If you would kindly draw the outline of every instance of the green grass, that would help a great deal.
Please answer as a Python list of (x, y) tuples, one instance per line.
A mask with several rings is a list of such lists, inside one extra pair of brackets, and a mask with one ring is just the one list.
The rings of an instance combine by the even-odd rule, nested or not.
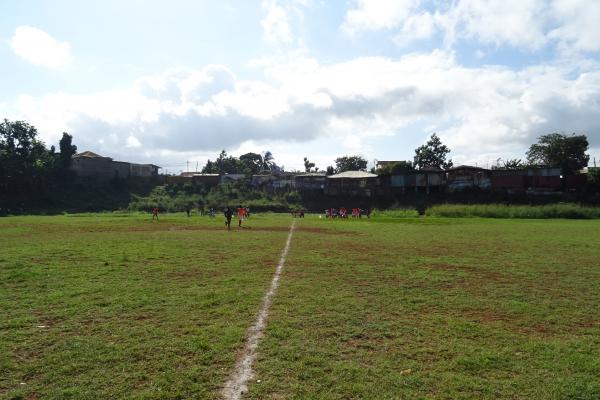
[[(413, 217), (409, 215), (376, 214), (369, 220), (328, 220), (309, 215), (298, 223), (261, 344), (247, 398), (424, 399), (599, 399), (600, 391), (600, 221)], [(285, 243), (291, 218), (287, 215), (254, 215), (247, 223), (249, 228), (224, 231), (221, 219), (168, 215), (153, 223), (145, 214), (0, 218), (0, 398), (216, 398), (243, 346), (244, 334), (253, 321)]]
[(252, 218), (252, 228), (227, 232), (222, 227), (222, 218), (186, 218), (182, 216), (162, 216), (159, 223), (151, 222), (147, 214), (125, 217), (84, 215), (78, 216), (4, 218), (0, 222), (0, 394), (2, 398), (28, 398), (37, 395), (44, 398), (215, 398), (235, 359), (247, 328), (253, 320), (261, 298), (268, 285), (286, 238), (288, 221)]
[(321, 235), (297, 232), (260, 351), (257, 377), (261, 382), (252, 384), (250, 398), (407, 399), (419, 398), (442, 399), (600, 399), (600, 262), (600, 223), (596, 221), (545, 221), (415, 218), (390, 222), (385, 217), (368, 221), (304, 221), (302, 226), (329, 230)]

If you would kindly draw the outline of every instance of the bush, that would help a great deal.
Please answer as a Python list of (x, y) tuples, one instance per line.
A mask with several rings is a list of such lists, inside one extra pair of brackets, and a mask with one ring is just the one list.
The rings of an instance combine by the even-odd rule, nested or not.
[(292, 208), (298, 208), (301, 198), (297, 192), (289, 191), (278, 194), (273, 194), (251, 188), (236, 182), (215, 187), (208, 191), (203, 187), (193, 187), (189, 185), (167, 185), (155, 187), (146, 197), (133, 195), (128, 207), (129, 211), (148, 211), (155, 207), (168, 212), (179, 212), (202, 207), (209, 207), (220, 209), (228, 205), (235, 207), (239, 205), (250, 207), (251, 211), (287, 211)]
[(371, 215), (374, 217), (399, 218), (405, 218), (418, 217), (418, 213), (416, 208), (400, 208), (396, 209), (374, 209)]
[(461, 217), (513, 218), (524, 218), (539, 219), (556, 218), (579, 219), (589, 219), (600, 218), (600, 208), (591, 207), (587, 207), (572, 203), (557, 203), (559, 204), (542, 205), (536, 206), (520, 205), (487, 204), (471, 205), (449, 204), (434, 206), (426, 210), (426, 215), (431, 216), (456, 218)]

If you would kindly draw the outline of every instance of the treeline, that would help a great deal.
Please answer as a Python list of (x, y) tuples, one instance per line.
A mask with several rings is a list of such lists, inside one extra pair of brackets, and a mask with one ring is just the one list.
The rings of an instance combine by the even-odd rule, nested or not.
[[(563, 175), (572, 175), (588, 165), (590, 157), (587, 153), (589, 145), (586, 135), (553, 133), (540, 136), (537, 142), (531, 145), (526, 154), (526, 159), (498, 159), (491, 169), (514, 170), (531, 167), (555, 167), (560, 168)], [(434, 133), (426, 143), (416, 149), (413, 161), (401, 161), (387, 165), (377, 170), (373, 169), (373, 172), (381, 174), (391, 174), (427, 168), (432, 168), (444, 170), (453, 167), (453, 161), (446, 159), (451, 150), (442, 143), (439, 137)]]
[(71, 176), (69, 169), (73, 156), (77, 149), (72, 143), (72, 136), (64, 132), (59, 143), (59, 152), (53, 145), (48, 149), (38, 137), (38, 133), (35, 127), (23, 121), (12, 122), (5, 119), (0, 125), (0, 192), (7, 194), (26, 194), (43, 192), (69, 180)]
[[(537, 142), (531, 145), (526, 153), (526, 159), (498, 159), (491, 169), (517, 170), (532, 167), (559, 167), (564, 175), (572, 175), (587, 166), (590, 158), (587, 152), (589, 145), (586, 135), (553, 133), (540, 136)], [(453, 161), (447, 157), (451, 151), (441, 140), (437, 134), (433, 133), (426, 143), (416, 148), (413, 160), (398, 161), (381, 166), (377, 169), (371, 167), (371, 173), (382, 174), (393, 174), (416, 170), (429, 169), (445, 170), (453, 167)], [(228, 155), (224, 149), (215, 161), (209, 160), (202, 169), (202, 173), (237, 174), (252, 174), (284, 172), (284, 168), (274, 163), (272, 153), (268, 151), (261, 154), (253, 153), (245, 153), (238, 158)], [(352, 170), (361, 171), (366, 171), (368, 162), (365, 158), (359, 155), (345, 156), (335, 158), (335, 164), (320, 170), (308, 157), (304, 157), (304, 171), (289, 171), (299, 173), (323, 172), (330, 175)]]
[[(222, 150), (218, 157), (213, 161), (209, 159), (201, 171), (201, 173), (208, 174), (241, 174), (248, 175), (282, 173), (287, 172), (298, 173), (303, 172), (308, 173), (315, 172), (319, 172), (319, 168), (315, 166), (315, 163), (310, 162), (307, 157), (304, 157), (305, 171), (285, 171), (284, 166), (277, 165), (274, 161), (273, 155), (270, 151), (266, 151), (261, 154), (250, 152), (237, 157), (229, 155), (225, 150)], [(351, 170), (359, 170), (366, 171), (368, 161), (359, 155), (337, 157), (335, 161), (335, 166), (329, 166), (324, 170), (320, 170), (329, 175)]]
[(238, 158), (227, 154), (223, 149), (215, 161), (209, 159), (202, 169), (202, 173), (211, 174), (242, 174), (249, 175), (263, 173), (268, 173), (283, 172), (284, 168), (277, 165), (273, 160), (273, 156), (270, 151), (266, 151), (261, 154), (250, 152), (242, 155)]

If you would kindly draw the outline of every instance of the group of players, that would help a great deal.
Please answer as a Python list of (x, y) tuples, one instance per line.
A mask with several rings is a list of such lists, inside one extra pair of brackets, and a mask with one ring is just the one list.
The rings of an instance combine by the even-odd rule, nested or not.
[[(250, 209), (247, 207), (243, 207), (240, 205), (235, 211), (237, 215), (238, 221), (238, 227), (242, 227), (242, 222), (250, 216)], [(224, 209), (223, 213), (225, 217), (225, 226), (229, 229), (231, 229), (231, 220), (234, 214), (234, 210), (228, 206)]]
[[(231, 221), (234, 215), (237, 215), (238, 223), (238, 227), (242, 227), (243, 221), (250, 216), (250, 211), (249, 207), (243, 207), (241, 205), (234, 209), (228, 206), (222, 211), (225, 218), (225, 226), (229, 229), (231, 229)], [(348, 218), (348, 209), (344, 207), (340, 207), (339, 209), (333, 208), (329, 208), (325, 210), (325, 218)], [(351, 218), (362, 218), (363, 215), (370, 219), (371, 210), (369, 208), (363, 209), (357, 207), (351, 209)], [(304, 218), (305, 209), (298, 209), (291, 212), (292, 216), (295, 217)], [(152, 209), (152, 219), (158, 220), (159, 208), (156, 207)], [(213, 208), (210, 208), (208, 212), (209, 217), (214, 217), (215, 213)], [(188, 217), (190, 214), (188, 210)]]
[[(344, 207), (340, 207), (339, 209), (333, 208), (329, 208), (325, 210), (325, 218), (348, 218), (348, 209)], [(363, 215), (370, 219), (371, 211), (369, 208), (363, 209), (356, 207), (351, 209), (351, 214), (350, 214), (352, 218), (362, 218)]]

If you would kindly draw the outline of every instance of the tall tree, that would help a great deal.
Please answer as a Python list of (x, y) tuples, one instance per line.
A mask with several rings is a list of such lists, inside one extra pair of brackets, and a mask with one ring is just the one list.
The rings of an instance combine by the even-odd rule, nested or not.
[(317, 172), (318, 170), (318, 168), (312, 169), (315, 167), (315, 163), (309, 161), (307, 157), (304, 157), (304, 163), (305, 171), (306, 173)]
[(283, 167), (279, 167), (273, 160), (272, 152), (267, 151), (262, 154), (252, 153), (248, 153), (244, 154), (238, 158), (233, 156), (228, 155), (223, 149), (215, 161), (209, 159), (202, 169), (202, 173), (232, 174), (236, 173), (255, 174), (265, 171), (269, 171), (274, 173), (283, 171)]
[(274, 164), (273, 160), (273, 156), (271, 152), (267, 150), (263, 153), (262, 158), (262, 170), (267, 171), (271, 171), (272, 168)]
[(436, 133), (433, 133), (425, 145), (418, 147), (415, 151), (414, 162), (414, 166), (419, 169), (426, 168), (431, 168), (444, 169), (451, 168), (453, 164), (451, 160), (446, 161), (447, 156), (450, 152), (450, 150), (445, 144), (444, 146)]
[(70, 167), (72, 163), (72, 156), (77, 152), (77, 146), (73, 145), (72, 142), (73, 137), (67, 133), (63, 131), (62, 137), (59, 142), (59, 146), (60, 152), (59, 157), (60, 161), (60, 165), (62, 169), (66, 169)]
[(503, 166), (502, 169), (509, 170), (516, 170), (524, 168), (525, 166), (521, 159), (508, 159), (503, 162)]
[(240, 156), (239, 159), (243, 166), (247, 174), (257, 174), (261, 171), (263, 163), (263, 159), (261, 155), (256, 153), (249, 152)]
[(568, 135), (556, 133), (552, 133), (538, 138), (538, 142), (531, 145), (527, 155), (527, 159), (530, 164), (537, 165), (560, 167), (563, 175), (572, 174), (587, 166), (589, 159), (589, 155), (585, 154), (589, 146), (586, 135)]
[(355, 171), (359, 170), (362, 171), (366, 171), (367, 167), (367, 160), (362, 157), (358, 155), (352, 156), (345, 156), (337, 158), (335, 161), (336, 166), (335, 171), (337, 173), (348, 171)]
[(39, 187), (45, 184), (49, 175), (53, 172), (54, 158), (45, 147), (43, 142), (38, 139), (36, 128), (23, 121), (11, 122), (5, 119), (0, 125), (0, 187), (7, 191), (20, 192), (32, 189), (34, 185)]
[(244, 166), (237, 157), (229, 156), (225, 150), (223, 149), (215, 161), (208, 160), (206, 164), (202, 169), (202, 173), (234, 174), (239, 173), (244, 173)]

